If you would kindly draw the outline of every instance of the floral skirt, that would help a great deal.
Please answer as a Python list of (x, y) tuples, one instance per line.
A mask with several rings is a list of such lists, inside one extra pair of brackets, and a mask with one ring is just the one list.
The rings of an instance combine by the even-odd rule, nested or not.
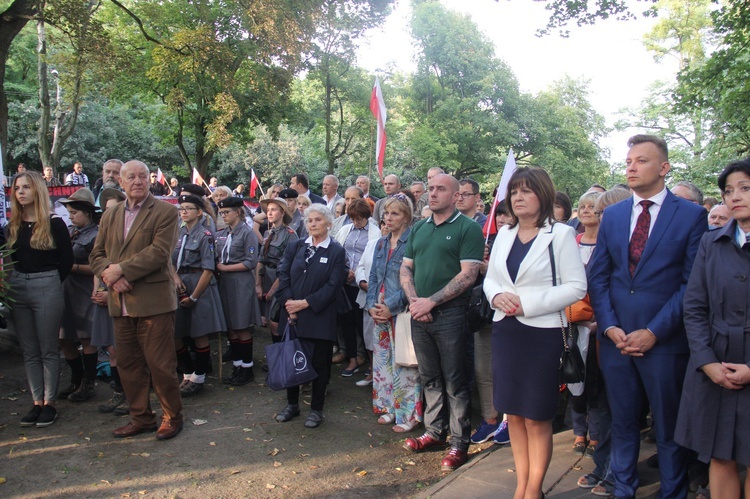
[(396, 417), (395, 424), (401, 424), (416, 420), (423, 421), (423, 413), (422, 388), (418, 368), (403, 367), (395, 363), (394, 334), (394, 319), (386, 323), (375, 325), (375, 339), (373, 353), (373, 411), (377, 414), (393, 413)]

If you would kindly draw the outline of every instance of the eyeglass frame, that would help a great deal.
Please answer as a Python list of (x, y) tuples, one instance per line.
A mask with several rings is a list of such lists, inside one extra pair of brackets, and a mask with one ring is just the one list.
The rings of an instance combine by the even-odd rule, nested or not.
[(477, 193), (459, 193), (459, 195), (462, 199), (466, 199), (470, 197), (471, 196), (475, 196), (479, 194), (479, 192), (475, 192)]

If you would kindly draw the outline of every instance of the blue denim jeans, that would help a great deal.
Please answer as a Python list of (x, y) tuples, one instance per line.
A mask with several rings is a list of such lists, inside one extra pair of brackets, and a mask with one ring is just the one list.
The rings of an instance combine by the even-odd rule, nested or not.
[(608, 408), (596, 409), (592, 408), (590, 414), (596, 412), (598, 419), (599, 440), (593, 455), (593, 459), (595, 468), (592, 474), (614, 485), (614, 477), (611, 470), (610, 458), (611, 456), (611, 415)]
[(464, 305), (432, 310), (433, 321), (425, 323), (412, 320), (412, 337), (425, 396), (424, 422), (427, 434), (442, 441), (450, 429), (450, 445), (463, 451), (468, 451), (471, 427), (470, 393), (466, 377), (466, 363), (467, 329)]

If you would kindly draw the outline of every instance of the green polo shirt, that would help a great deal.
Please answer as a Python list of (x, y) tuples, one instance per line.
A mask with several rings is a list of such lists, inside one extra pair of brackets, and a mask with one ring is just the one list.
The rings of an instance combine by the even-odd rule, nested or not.
[[(410, 232), (404, 257), (413, 261), (414, 280), (416, 290), (418, 297), (429, 297), (447, 285), (461, 270), (461, 262), (481, 262), (484, 255), (484, 239), (481, 226), (473, 220), (455, 210), (449, 219), (439, 225), (435, 224), (432, 216), (417, 223)], [(467, 289), (466, 296), (470, 293)]]

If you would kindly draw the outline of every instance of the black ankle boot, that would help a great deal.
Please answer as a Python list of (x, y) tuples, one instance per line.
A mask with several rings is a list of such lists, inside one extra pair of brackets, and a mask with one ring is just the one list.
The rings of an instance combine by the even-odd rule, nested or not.
[(255, 378), (253, 371), (253, 367), (240, 367), (239, 371), (235, 377), (231, 382), (231, 385), (236, 386), (241, 386), (246, 384), (254, 380)]

